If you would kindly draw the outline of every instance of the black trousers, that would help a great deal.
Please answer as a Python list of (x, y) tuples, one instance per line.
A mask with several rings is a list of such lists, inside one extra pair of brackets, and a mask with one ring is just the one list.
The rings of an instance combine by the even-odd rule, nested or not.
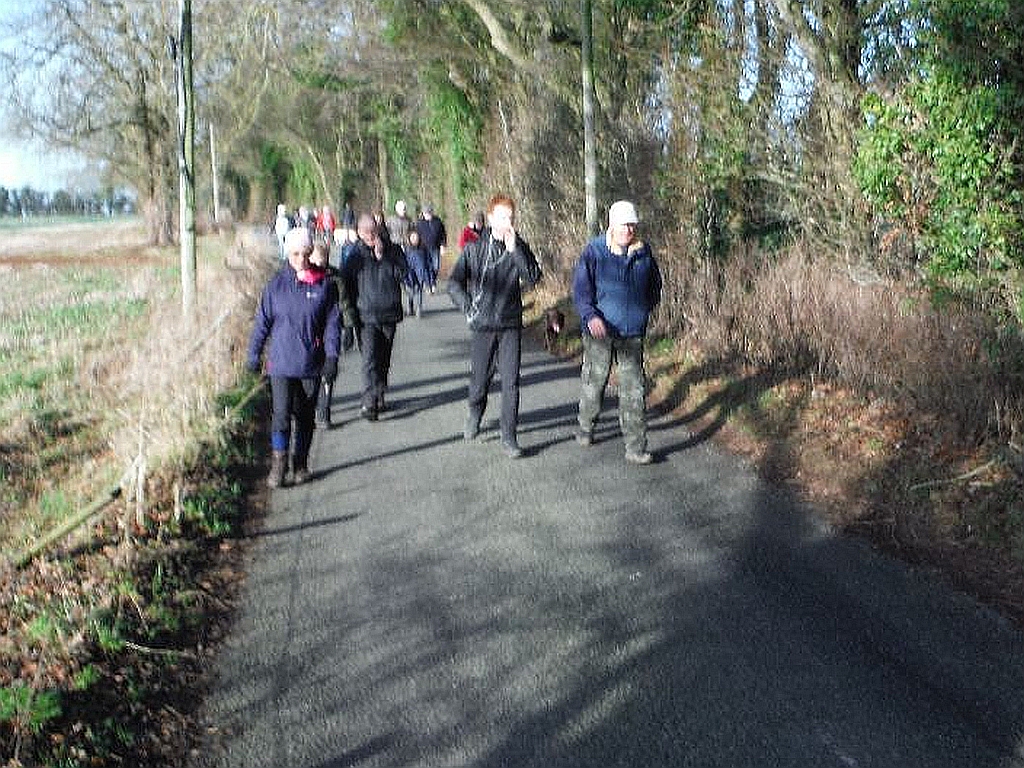
[(383, 324), (364, 324), (361, 329), (361, 346), (363, 377), (363, 393), (361, 404), (363, 408), (372, 411), (376, 411), (387, 387), (396, 327), (396, 323), (385, 323)]
[(521, 355), (521, 327), (491, 331), (473, 331), (471, 337), (471, 366), (468, 402), (470, 418), (479, 422), (486, 409), (488, 393), (495, 371), (499, 374), (501, 385), (501, 435), (504, 442), (515, 444), (516, 440), (520, 396), (519, 391)]
[[(275, 450), (286, 450), (292, 430), (292, 420), (294, 420), (293, 467), (306, 467), (313, 434), (315, 410), (319, 386), (319, 378), (305, 379), (271, 376), (272, 412), (271, 430)], [(277, 444), (283, 440), (284, 448)]]

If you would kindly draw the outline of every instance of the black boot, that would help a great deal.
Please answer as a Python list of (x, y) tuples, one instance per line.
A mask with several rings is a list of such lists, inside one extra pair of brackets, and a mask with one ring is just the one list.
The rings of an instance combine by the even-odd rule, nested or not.
[(306, 459), (295, 459), (293, 462), (293, 472), (292, 479), (294, 485), (299, 485), (304, 483), (311, 479), (311, 474), (308, 468)]

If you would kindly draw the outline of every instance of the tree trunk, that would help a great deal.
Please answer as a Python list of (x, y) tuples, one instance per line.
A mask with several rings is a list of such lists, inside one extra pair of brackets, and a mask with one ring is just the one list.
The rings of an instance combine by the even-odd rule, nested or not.
[(863, 91), (859, 77), (863, 23), (860, 18), (857, 0), (823, 0), (817, 28), (808, 23), (801, 0), (772, 0), (783, 22), (799, 43), (816, 76), (812, 116), (818, 120), (817, 146), (809, 147), (808, 155), (816, 160), (811, 172), (818, 178), (808, 177), (809, 187), (821, 190), (810, 203), (821, 209), (817, 218), (826, 241), (849, 259), (860, 260), (866, 240), (867, 226), (863, 214), (862, 197), (851, 172), (856, 143), (854, 131), (859, 123), (859, 101)]
[(215, 229), (219, 231), (220, 217), (219, 183), (218, 174), (214, 126), (211, 121), (209, 128), (212, 187), (213, 221)]

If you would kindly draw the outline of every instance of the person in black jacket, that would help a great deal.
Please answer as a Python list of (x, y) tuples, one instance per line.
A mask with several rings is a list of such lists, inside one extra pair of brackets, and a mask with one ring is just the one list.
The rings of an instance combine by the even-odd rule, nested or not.
[(407, 268), (404, 254), (400, 246), (391, 243), (382, 232), (383, 226), (378, 224), (370, 214), (362, 214), (357, 223), (358, 238), (346, 260), (342, 272), (349, 300), (355, 307), (354, 321), (359, 337), (362, 356), (364, 389), (361, 404), (361, 416), (374, 422), (385, 407), (384, 396), (388, 381), (392, 351), (397, 325), (403, 319), (402, 298), (402, 286)]
[(465, 312), (471, 333), (471, 366), (468, 396), (468, 413), (464, 431), (465, 440), (474, 440), (478, 434), (496, 361), (501, 381), (501, 441), (503, 449), (511, 459), (523, 455), (517, 440), (523, 304), (520, 286), (533, 287), (541, 277), (540, 267), (528, 244), (517, 233), (514, 228), (515, 204), (509, 196), (497, 195), (490, 200), (487, 212), (488, 226), (483, 229), (478, 240), (467, 244), (449, 275), (448, 292), (455, 305)]
[(442, 259), (447, 242), (447, 233), (443, 221), (436, 214), (433, 206), (428, 203), (423, 208), (422, 217), (415, 225), (422, 245), (426, 250), (430, 258), (429, 280), (428, 288), (431, 295), (435, 292)]

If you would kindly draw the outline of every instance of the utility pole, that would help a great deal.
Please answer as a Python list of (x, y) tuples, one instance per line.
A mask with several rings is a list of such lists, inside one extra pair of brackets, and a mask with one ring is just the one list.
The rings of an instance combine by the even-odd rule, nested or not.
[(192, 22), (191, 0), (179, 0), (179, 32), (177, 41), (170, 41), (176, 67), (179, 149), (178, 154), (179, 176), (179, 223), (182, 307), (183, 314), (188, 322), (194, 317), (196, 305), (197, 281), (195, 216), (195, 178), (194, 174), (195, 136), (195, 124), (193, 80)]

